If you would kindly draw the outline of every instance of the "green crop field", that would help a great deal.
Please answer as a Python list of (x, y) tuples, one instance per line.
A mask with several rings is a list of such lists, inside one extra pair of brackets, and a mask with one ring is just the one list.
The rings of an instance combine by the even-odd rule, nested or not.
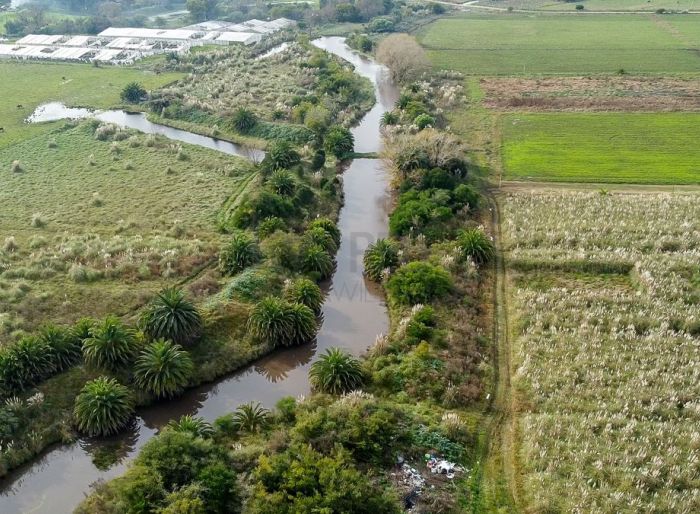
[(663, 18), (644, 15), (529, 16), (513, 15), (463, 16), (442, 19), (425, 27), (419, 34), (419, 39), (428, 51), (429, 56), (435, 66), (474, 75), (614, 73), (621, 69), (631, 73), (700, 72), (700, 18)]
[(700, 10), (700, 5), (697, 0), (580, 0), (574, 3), (551, 0), (483, 0), (478, 2), (478, 5), (502, 8), (512, 7), (516, 9), (553, 11), (574, 11), (576, 4), (582, 4), (589, 11), (641, 11), (652, 12), (662, 8), (673, 11)]
[(511, 114), (502, 119), (504, 176), (509, 179), (554, 181), (669, 184), (700, 184), (700, 113), (668, 113), (640, 114), (634, 113), (590, 114), (551, 113), (547, 114)]
[(119, 95), (124, 85), (132, 81), (138, 81), (148, 89), (159, 87), (180, 78), (180, 74), (168, 73), (158, 74), (132, 67), (105, 66), (100, 68), (85, 64), (67, 64), (0, 61), (0, 76), (2, 80), (0, 99), (0, 125), (3, 129), (0, 133), (0, 149), (29, 137), (48, 130), (48, 126), (29, 125), (23, 122), (38, 105), (50, 101), (61, 101), (72, 106), (86, 106), (98, 108), (106, 108), (120, 103)]

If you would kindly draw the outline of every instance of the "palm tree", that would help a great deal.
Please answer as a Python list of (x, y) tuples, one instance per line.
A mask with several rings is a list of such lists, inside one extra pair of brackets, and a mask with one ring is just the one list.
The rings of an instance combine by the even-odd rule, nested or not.
[(47, 344), (50, 349), (51, 357), (57, 371), (61, 371), (69, 368), (75, 364), (82, 356), (81, 349), (82, 345), (82, 341), (74, 337), (70, 331), (52, 324), (49, 324), (42, 327), (39, 331), (39, 339)]
[(267, 297), (256, 304), (252, 311), (248, 320), (248, 329), (256, 337), (277, 346), (289, 346), (310, 341), (316, 335), (317, 327), (315, 315), (309, 307), (301, 304), (291, 304), (276, 297)]
[(317, 320), (313, 311), (305, 305), (298, 303), (293, 303), (288, 306), (288, 310), (292, 321), (292, 331), (289, 338), (281, 343), (288, 345), (294, 345), (303, 344), (309, 342), (315, 338), (318, 330)]
[(332, 257), (329, 254), (321, 245), (315, 244), (304, 245), (302, 251), (301, 260), (304, 271), (317, 274), (320, 279), (329, 278), (333, 271), (334, 265)]
[(369, 245), (365, 252), (363, 261), (365, 274), (372, 280), (376, 282), (381, 280), (384, 272), (387, 269), (391, 270), (399, 264), (399, 257), (397, 245), (388, 239), (378, 239), (377, 241)]
[(35, 337), (26, 336), (0, 353), (0, 394), (11, 394), (19, 392), (51, 375), (55, 371), (56, 366), (52, 359), (51, 350), (46, 342)]
[(261, 257), (260, 251), (256, 242), (250, 235), (245, 232), (239, 231), (233, 234), (230, 243), (220, 252), (219, 262), (221, 270), (225, 273), (230, 275), (234, 274), (259, 261)]
[(332, 394), (340, 394), (357, 389), (363, 384), (365, 375), (360, 361), (338, 348), (331, 348), (326, 351), (317, 361), (313, 363), (309, 374), (312, 385), (316, 390)]
[(269, 411), (261, 406), (258, 402), (254, 404), (252, 402), (238, 407), (233, 415), (234, 424), (236, 425), (239, 430), (253, 433), (266, 426), (269, 418)]
[(305, 278), (299, 278), (289, 283), (286, 287), (284, 293), (284, 298), (289, 302), (302, 304), (310, 308), (316, 313), (320, 312), (323, 301), (323, 294), (317, 283)]
[(133, 397), (129, 389), (112, 378), (100, 377), (94, 380), (87, 382), (75, 400), (74, 415), (78, 429), (89, 436), (101, 436), (113, 434), (125, 427), (134, 416), (134, 402)]
[(393, 111), (386, 111), (382, 116), (380, 122), (380, 126), (384, 127), (389, 126), (396, 125), (399, 121), (399, 117), (397, 113)]
[(201, 316), (194, 304), (186, 299), (182, 290), (174, 288), (167, 288), (158, 294), (144, 311), (141, 317), (141, 324), (144, 331), (151, 339), (167, 339), (176, 344), (185, 345), (196, 339), (200, 335), (203, 323)]
[(458, 249), (463, 259), (470, 258), (478, 265), (484, 264), (494, 257), (495, 253), (495, 249), (492, 240), (480, 229), (476, 228), (472, 228), (461, 232), (457, 238), (457, 243)]
[(326, 217), (321, 217), (314, 220), (309, 224), (308, 229), (319, 227), (326, 231), (333, 239), (336, 244), (336, 246), (340, 246), (341, 236), (340, 231), (337, 226), (333, 221)]
[(191, 415), (184, 415), (177, 421), (173, 420), (168, 423), (167, 427), (172, 430), (179, 432), (188, 432), (194, 435), (195, 437), (208, 438), (214, 436), (214, 430), (211, 424), (207, 422), (201, 417), (195, 417)]
[(246, 133), (250, 131), (257, 123), (257, 117), (254, 112), (244, 107), (240, 107), (234, 112), (232, 122), (235, 129), (242, 133)]
[(102, 324), (96, 325), (90, 330), (90, 337), (83, 341), (83, 355), (87, 365), (111, 371), (117, 371), (132, 363), (137, 347), (137, 343), (133, 331), (124, 326), (119, 319), (113, 316), (108, 316)]
[(268, 181), (268, 183), (272, 190), (278, 194), (285, 196), (289, 196), (293, 195), (296, 188), (296, 183), (292, 175), (288, 171), (282, 170), (278, 170), (273, 172)]
[(179, 346), (168, 341), (159, 339), (146, 346), (137, 360), (134, 370), (134, 380), (137, 386), (159, 398), (172, 397), (177, 395), (187, 386), (193, 370), (193, 363), (188, 353)]
[(338, 246), (331, 234), (328, 233), (323, 227), (315, 226), (307, 229), (303, 235), (303, 240), (306, 245), (316, 244), (320, 246), (331, 255), (335, 255), (338, 249)]

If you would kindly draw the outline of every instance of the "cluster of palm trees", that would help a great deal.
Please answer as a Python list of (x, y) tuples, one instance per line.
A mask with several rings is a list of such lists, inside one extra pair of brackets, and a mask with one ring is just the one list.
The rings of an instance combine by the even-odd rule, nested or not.
[[(185, 298), (180, 289), (166, 289), (157, 295), (142, 313), (140, 323), (141, 333), (131, 329), (114, 316), (110, 316), (88, 328), (82, 347), (84, 361), (89, 366), (109, 374), (127, 378), (138, 389), (158, 399), (175, 397), (190, 383), (194, 367), (192, 359), (182, 345), (189, 345), (200, 336), (203, 324), (201, 316), (194, 305)], [(74, 413), (76, 424), (81, 431), (90, 435), (107, 435), (115, 433), (124, 428), (133, 418), (135, 403), (133, 391), (110, 376), (102, 376), (87, 382), (76, 399)]]

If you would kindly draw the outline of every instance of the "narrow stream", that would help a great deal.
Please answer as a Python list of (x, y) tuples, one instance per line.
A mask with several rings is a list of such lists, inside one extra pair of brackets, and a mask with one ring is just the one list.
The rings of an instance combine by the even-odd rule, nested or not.
[[(62, 514), (71, 512), (89, 491), (90, 484), (100, 479), (109, 479), (123, 473), (128, 462), (138, 451), (164, 424), (185, 414), (198, 415), (210, 420), (233, 410), (242, 403), (256, 400), (271, 408), (281, 396), (309, 394), (308, 370), (315, 358), (327, 348), (337, 346), (358, 355), (372, 344), (377, 334), (387, 332), (388, 318), (382, 294), (378, 288), (365, 280), (362, 274), (362, 258), (365, 247), (375, 239), (386, 235), (388, 228), (387, 219), (390, 199), (388, 189), (389, 178), (378, 160), (356, 159), (344, 173), (345, 204), (340, 213), (339, 223), (342, 239), (337, 258), (337, 265), (323, 309), (324, 321), (316, 343), (276, 352), (214, 383), (190, 390), (181, 398), (139, 410), (135, 429), (110, 441), (82, 439), (73, 444), (54, 447), (34, 461), (18, 469), (0, 483), (0, 513)], [(390, 82), (385, 68), (355, 54), (346, 46), (342, 38), (321, 38), (312, 43), (318, 47), (340, 56), (355, 65), (358, 73), (372, 81), (375, 86), (378, 102), (353, 131), (358, 152), (377, 152), (381, 149), (380, 121), (381, 114), (393, 108), (399, 90)], [(120, 462), (107, 469), (98, 469), (93, 462), (94, 453), (108, 445), (119, 447)], [(187, 139), (172, 138), (195, 144), (201, 138), (212, 140), (206, 146), (215, 140), (185, 132)], [(150, 132), (149, 125), (126, 125), (143, 131)], [(117, 124), (120, 118), (112, 118)]]

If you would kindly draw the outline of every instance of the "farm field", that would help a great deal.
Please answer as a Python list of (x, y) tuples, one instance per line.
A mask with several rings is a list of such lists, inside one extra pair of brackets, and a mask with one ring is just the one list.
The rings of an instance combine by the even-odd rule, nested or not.
[(504, 176), (509, 179), (555, 181), (666, 184), (700, 184), (700, 147), (696, 144), (700, 137), (700, 113), (654, 113), (648, 114), (626, 113), (603, 114), (548, 113), (544, 114), (509, 114), (502, 119)]
[(0, 125), (4, 130), (0, 132), (0, 150), (12, 144), (51, 130), (51, 124), (37, 125), (30, 125), (23, 122), (34, 110), (40, 104), (51, 101), (60, 101), (72, 106), (82, 106), (98, 108), (107, 108), (120, 103), (120, 92), (127, 83), (137, 81), (147, 89), (155, 89), (178, 79), (183, 74), (175, 73), (156, 74), (146, 70), (134, 67), (103, 67), (99, 68), (84, 64), (33, 63), (0, 60), (0, 74), (3, 78), (2, 93), (0, 97)]
[(0, 312), (0, 340), (12, 340), (12, 333), (18, 330), (31, 331), (44, 322), (65, 323), (87, 315), (100, 317), (112, 312), (126, 315), (159, 288), (182, 280), (217, 255), (220, 237), (217, 231), (217, 213), (227, 199), (241, 189), (252, 176), (248, 163), (241, 159), (192, 146), (179, 147), (168, 140), (120, 130), (103, 140), (96, 140), (96, 122), (87, 121), (79, 124), (63, 123), (44, 128), (47, 132), (0, 150), (0, 165), (3, 177), (0, 192), (3, 216), (0, 220)]
[(614, 73), (622, 69), (629, 73), (675, 73), (700, 71), (700, 31), (696, 18), (665, 18), (647, 15), (589, 15), (580, 17), (505, 15), (471, 15), (440, 19), (420, 30), (418, 36), (434, 65), (439, 68), (456, 70), (471, 75), (581, 74), (588, 73)]
[(698, 269), (700, 238), (700, 196), (696, 194), (601, 194), (571, 192), (519, 192), (501, 197), (505, 255), (509, 278), (509, 299), (512, 323), (512, 359), (516, 445), (517, 495), (525, 512), (697, 512), (698, 448), (700, 373), (696, 358), (700, 341), (700, 275)]
[[(594, 11), (640, 11), (653, 12), (661, 8), (673, 11), (695, 10), (699, 8), (696, 0), (581, 0), (579, 3), (585, 6), (585, 10)], [(513, 7), (515, 9), (552, 11), (574, 11), (577, 4), (551, 0), (480, 0), (477, 5), (501, 8)]]

